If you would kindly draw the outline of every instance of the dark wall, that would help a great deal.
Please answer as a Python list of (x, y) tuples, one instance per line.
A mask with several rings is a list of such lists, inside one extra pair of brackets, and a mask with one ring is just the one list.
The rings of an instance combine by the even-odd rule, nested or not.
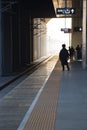
[(11, 16), (9, 14), (5, 13), (3, 13), (2, 16), (2, 73), (5, 74), (3, 73), (8, 73), (12, 71), (12, 30), (11, 32), (12, 28), (12, 21), (11, 23), (12, 19)]
[(33, 34), (32, 29), (33, 23), (32, 25), (33, 19), (30, 17), (29, 12), (26, 8), (21, 5), (16, 4), (18, 5), (13, 5), (9, 11), (6, 11), (2, 13), (2, 57), (2, 75), (7, 75), (12, 73), (17, 72), (24, 68), (26, 68), (27, 64), (29, 64), (31, 63), (33, 59), (32, 60), (33, 54)]

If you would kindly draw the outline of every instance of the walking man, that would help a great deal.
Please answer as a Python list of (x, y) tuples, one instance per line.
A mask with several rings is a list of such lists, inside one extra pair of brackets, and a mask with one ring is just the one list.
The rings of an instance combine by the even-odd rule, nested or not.
[(63, 72), (65, 69), (65, 65), (66, 65), (68, 72), (70, 69), (68, 64), (69, 54), (67, 48), (66, 50), (66, 45), (64, 44), (62, 44), (62, 49), (61, 49), (59, 54), (59, 58), (61, 62)]

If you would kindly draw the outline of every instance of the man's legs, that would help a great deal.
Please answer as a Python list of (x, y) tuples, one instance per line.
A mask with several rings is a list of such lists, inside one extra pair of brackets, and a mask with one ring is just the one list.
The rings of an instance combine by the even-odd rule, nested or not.
[(68, 63), (68, 61), (66, 65), (69, 72), (70, 69)]
[(64, 72), (65, 67), (64, 69), (64, 64), (62, 62), (62, 69)]

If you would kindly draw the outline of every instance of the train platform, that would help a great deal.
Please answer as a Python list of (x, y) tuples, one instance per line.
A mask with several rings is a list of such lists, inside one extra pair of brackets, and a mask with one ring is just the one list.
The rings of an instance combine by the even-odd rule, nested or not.
[[(62, 71), (60, 63), (57, 57), (53, 57), (53, 58), (43, 65), (36, 70), (35, 72), (28, 76), (21, 82), (19, 84), (15, 83), (11, 86), (2, 90), (0, 94), (0, 130), (87, 130), (87, 70), (83, 70), (82, 68), (81, 61), (74, 61), (76, 62), (69, 63), (70, 67), (70, 71), (64, 70), (66, 71)], [(12, 89), (9, 88), (11, 87)]]
[(0, 90), (1, 90), (7, 86), (11, 83), (15, 81), (15, 80), (19, 78), (28, 72), (30, 72), (30, 71), (35, 69), (36, 67), (37, 69), (37, 65), (38, 66), (44, 62), (45, 62), (51, 58), (53, 56), (46, 56), (42, 58), (40, 58), (40, 59), (35, 61), (29, 65), (28, 66), (27, 64), (25, 69), (22, 68), (21, 70), (11, 74), (0, 76)]

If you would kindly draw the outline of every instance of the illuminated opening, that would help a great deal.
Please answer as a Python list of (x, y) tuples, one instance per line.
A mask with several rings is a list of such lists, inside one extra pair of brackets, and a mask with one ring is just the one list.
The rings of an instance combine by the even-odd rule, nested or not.
[(69, 46), (71, 46), (71, 41), (72, 33), (71, 32), (69, 33), (64, 33), (64, 31), (60, 30), (66, 28), (72, 29), (72, 19), (70, 18), (52, 18), (47, 24), (47, 49), (48, 53), (52, 54), (56, 53), (60, 53), (59, 52), (62, 46), (62, 44), (66, 44), (66, 47), (68, 50)]

